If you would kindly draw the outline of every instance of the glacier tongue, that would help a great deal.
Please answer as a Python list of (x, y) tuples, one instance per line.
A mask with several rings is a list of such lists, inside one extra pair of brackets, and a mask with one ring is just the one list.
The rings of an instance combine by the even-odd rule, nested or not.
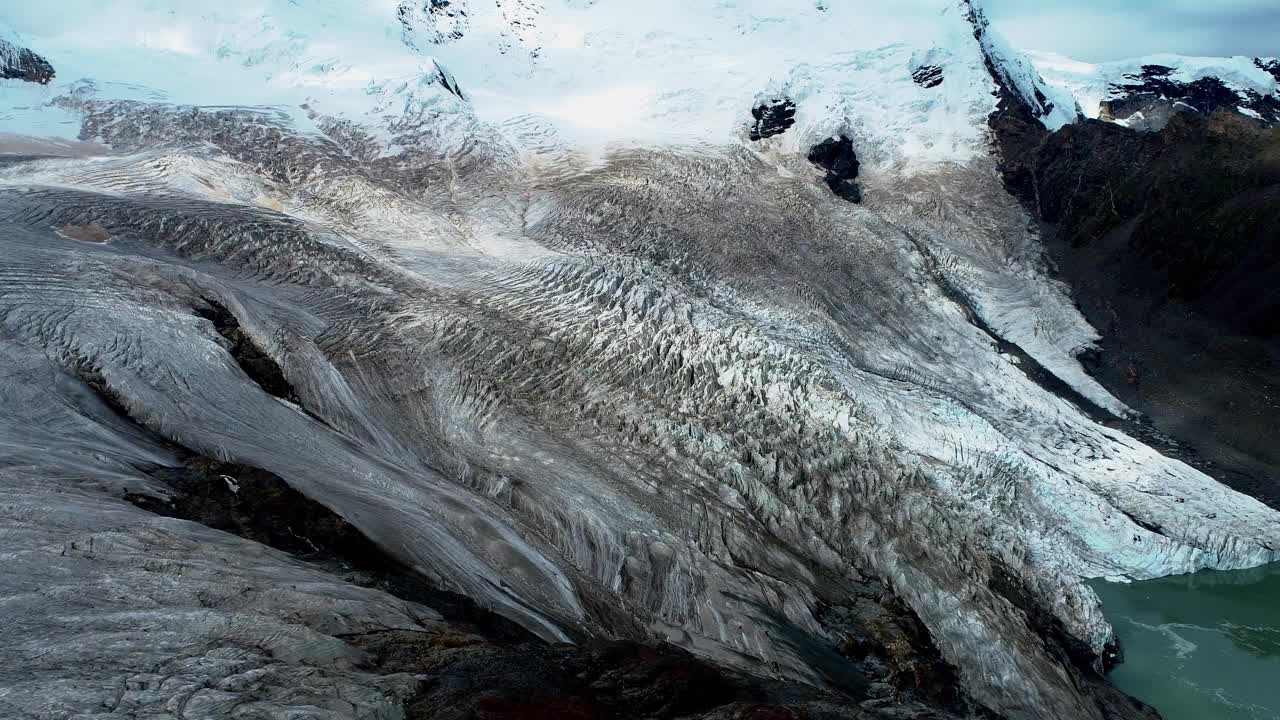
[[(35, 6), (0, 15), (58, 71), (49, 89), (4, 81), (5, 96), (39, 100), (0, 122), (0, 130), (77, 135), (100, 146), (57, 147), (0, 164), (0, 349), (55, 402), (37, 413), (24, 385), (1, 382), (0, 441), (21, 451), (20, 467), (0, 473), (4, 493), (37, 492), (40, 510), (72, 517), (38, 532), (17, 511), (0, 525), (35, 556), (88, 527), (75, 514), (112, 512), (124, 528), (152, 523), (120, 499), (153, 483), (141, 469), (172, 461), (136, 436), (142, 429), (203, 455), (261, 467), (332, 510), (416, 571), (554, 640), (593, 636), (656, 636), (749, 671), (840, 688), (829, 662), (839, 635), (821, 610), (848, 600), (848, 587), (876, 578), (909, 605), (975, 700), (1009, 717), (1103, 718), (1078, 675), (1100, 659), (1112, 634), (1082, 577), (1144, 578), (1208, 567), (1239, 568), (1280, 558), (1280, 515), (1089, 417), (1080, 405), (1122, 417), (1128, 410), (1083, 372), (1073, 356), (1097, 337), (1045, 269), (1026, 214), (1003, 190), (985, 139), (998, 83), (1035, 101), (1050, 128), (1076, 111), (996, 36), (970, 2), (944, 3), (924, 22), (847, 4), (570, 2), (469, 4), (465, 15), (402, 13), (389, 1), (357, 13), (339, 2), (185, 5), (172, 17), (140, 4), (102, 21), (121, 41), (99, 48), (81, 27), (98, 5), (70, 24)], [(832, 196), (801, 151), (837, 132), (855, 140), (867, 202), (856, 207)], [(297, 403), (272, 396), (239, 366), (200, 308), (222, 306), (292, 385)], [(781, 96), (796, 103), (795, 126), (754, 144), (746, 139), (753, 106)], [(386, 627), (415, 627), (431, 618), (378, 594), (352, 600)], [(165, 623), (177, 622), (189, 598), (164, 596), (133, 570), (118, 576), (122, 595), (153, 598)], [(51, 622), (29, 607), (3, 638), (8, 666), (32, 661), (20, 629)], [(80, 402), (84, 366), (133, 423)], [(1074, 405), (1032, 380), (1032, 360), (1080, 395)], [(219, 538), (214, 549), (244, 575), (246, 545)], [(1083, 651), (1073, 665), (1045, 645), (1050, 629)], [(32, 681), (31, 702), (62, 687), (56, 667)], [(71, 563), (70, 576), (103, 583), (100, 566)], [(212, 631), (174, 653), (222, 647)], [(204, 530), (175, 524), (181, 542), (206, 542)], [(318, 662), (341, 676), (347, 647)], [(123, 659), (103, 657), (104, 675), (127, 675)], [(385, 700), (360, 679), (363, 708)], [(64, 595), (47, 599), (61, 613), (77, 607)], [(271, 561), (291, 578), (306, 575), (286, 560)], [(146, 547), (120, 562), (144, 567)]]

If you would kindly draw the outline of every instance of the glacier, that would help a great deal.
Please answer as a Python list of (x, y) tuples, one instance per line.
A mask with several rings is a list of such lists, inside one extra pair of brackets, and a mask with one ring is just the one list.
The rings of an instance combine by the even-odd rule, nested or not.
[[(219, 717), (230, 702), (271, 718), (315, 706), (314, 717), (397, 717), (413, 678), (369, 671), (344, 636), (387, 630), (427, 631), (441, 622), (433, 609), (364, 587), (245, 538), (149, 512), (136, 499), (173, 496), (154, 469), (179, 465), (184, 452), (265, 470), (331, 511), (414, 572), (554, 643), (596, 637), (661, 639), (728, 668), (822, 688), (842, 688), (829, 659), (838, 634), (822, 613), (860, 583), (880, 582), (915, 614), (976, 704), (1010, 718), (1111, 718), (1043, 633), (1051, 625), (1094, 671), (1104, 667), (1114, 637), (1085, 578), (1135, 579), (1280, 561), (1280, 514), (1124, 432), (1132, 411), (1085, 373), (1076, 357), (1099, 338), (1043, 261), (1037, 226), (1002, 186), (986, 122), (1004, 91), (1021, 96), (1050, 130), (1092, 112), (1094, 91), (1007, 45), (973, 2), (920, 2), (918, 15), (848, 3), (529, 0), (435, 4), (184, 0), (167, 4), (82, 2), (0, 9), (1, 40), (40, 54), (57, 72), (49, 85), (0, 80), (0, 352), (4, 357), (0, 525), (6, 562), (0, 710), (13, 717), (109, 716), (113, 704), (137, 717)], [(851, 137), (862, 164), (862, 204), (833, 197), (804, 153), (834, 135)], [(291, 388), (283, 398), (248, 372), (211, 318), (226, 313)], [(776, 137), (748, 141), (751, 107), (777, 97), (796, 103), (796, 124)], [(941, 83), (926, 88), (912, 78), (921, 66), (941, 67)], [(243, 600), (205, 596), (242, 586)]]

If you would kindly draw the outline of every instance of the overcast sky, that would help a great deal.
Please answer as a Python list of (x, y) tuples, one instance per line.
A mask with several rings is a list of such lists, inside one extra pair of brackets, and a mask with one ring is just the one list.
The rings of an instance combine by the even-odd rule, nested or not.
[(1053, 51), (1087, 61), (1103, 61), (1164, 52), (1192, 55), (1229, 55), (1280, 56), (1280, 0), (984, 0), (988, 15), (997, 27), (1014, 45), (1025, 49)]

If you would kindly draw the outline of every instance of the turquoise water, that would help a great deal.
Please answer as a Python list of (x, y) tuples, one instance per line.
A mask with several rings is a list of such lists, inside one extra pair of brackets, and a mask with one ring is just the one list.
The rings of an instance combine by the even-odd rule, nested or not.
[(1115, 627), (1125, 653), (1125, 662), (1112, 671), (1111, 680), (1126, 692), (1156, 707), (1167, 720), (1280, 720), (1280, 563), (1249, 571), (1207, 572), (1124, 585), (1098, 581), (1091, 584), (1102, 599), (1107, 617)]

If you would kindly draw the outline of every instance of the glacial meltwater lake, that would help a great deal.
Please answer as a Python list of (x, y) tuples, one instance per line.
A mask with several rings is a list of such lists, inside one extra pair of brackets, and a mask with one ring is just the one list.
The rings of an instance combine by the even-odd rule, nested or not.
[(1227, 572), (1211, 571), (1125, 585), (1100, 581), (1090, 583), (1103, 601), (1105, 613), (1115, 628), (1124, 649), (1125, 662), (1111, 672), (1116, 686), (1156, 707), (1167, 720), (1280, 720), (1280, 563), (1261, 568)]

